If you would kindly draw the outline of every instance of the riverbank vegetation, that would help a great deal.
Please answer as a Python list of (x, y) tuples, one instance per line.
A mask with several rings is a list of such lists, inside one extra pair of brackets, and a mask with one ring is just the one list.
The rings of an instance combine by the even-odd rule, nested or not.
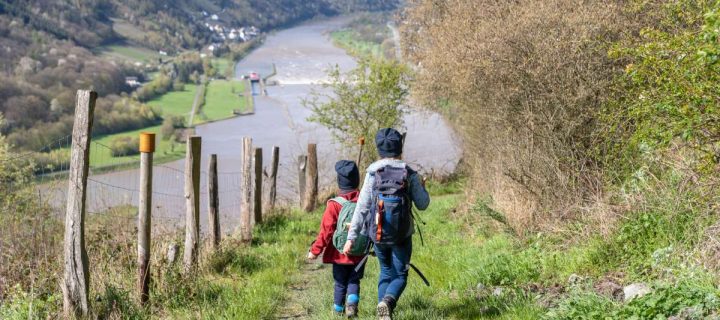
[(381, 13), (361, 13), (354, 17), (344, 28), (330, 32), (330, 36), (335, 45), (346, 50), (351, 55), (357, 58), (364, 59), (370, 58), (379, 59), (395, 59), (395, 45), (388, 23), (392, 21), (392, 13), (388, 12)]

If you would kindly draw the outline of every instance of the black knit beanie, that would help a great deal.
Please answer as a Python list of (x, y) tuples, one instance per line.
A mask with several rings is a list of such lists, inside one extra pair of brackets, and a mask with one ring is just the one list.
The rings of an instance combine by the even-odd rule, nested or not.
[(388, 158), (400, 156), (402, 153), (403, 147), (402, 136), (397, 130), (390, 128), (385, 128), (378, 131), (375, 140), (379, 155), (383, 158)]
[(344, 160), (339, 160), (335, 165), (335, 170), (337, 174), (337, 179), (338, 187), (342, 190), (350, 190), (357, 189), (359, 185), (359, 171), (357, 166), (354, 161)]

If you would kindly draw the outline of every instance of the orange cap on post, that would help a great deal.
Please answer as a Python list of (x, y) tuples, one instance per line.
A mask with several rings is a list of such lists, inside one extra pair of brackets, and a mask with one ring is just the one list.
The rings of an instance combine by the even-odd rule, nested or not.
[(365, 139), (364, 137), (360, 137), (359, 139), (359, 143), (360, 145), (364, 145), (365, 143)]
[(143, 153), (153, 153), (155, 150), (155, 133), (144, 132), (140, 133), (139, 147), (139, 151)]

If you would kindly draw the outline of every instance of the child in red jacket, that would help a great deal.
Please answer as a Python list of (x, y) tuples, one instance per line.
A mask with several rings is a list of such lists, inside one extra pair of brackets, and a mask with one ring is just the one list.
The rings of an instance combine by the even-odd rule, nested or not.
[[(364, 274), (364, 264), (358, 271), (354, 270), (364, 256), (346, 256), (333, 246), (332, 239), (335, 232), (339, 214), (342, 208), (341, 204), (333, 200), (329, 200), (322, 218), (319, 234), (308, 252), (308, 259), (315, 259), (323, 252), (323, 263), (333, 264), (333, 277), (335, 281), (334, 292), (334, 311), (339, 314), (345, 313), (348, 317), (357, 317), (359, 298), (360, 282)], [(359, 171), (354, 161), (342, 160), (336, 163), (335, 167), (339, 191), (339, 196), (351, 202), (358, 202)]]

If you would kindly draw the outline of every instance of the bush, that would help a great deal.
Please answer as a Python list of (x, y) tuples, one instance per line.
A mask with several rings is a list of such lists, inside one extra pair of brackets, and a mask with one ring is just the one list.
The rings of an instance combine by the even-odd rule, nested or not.
[[(599, 180), (596, 166), (589, 155), (593, 142), (590, 138), (597, 113), (607, 98), (611, 81), (623, 68), (618, 62), (608, 57), (607, 50), (624, 33), (637, 29), (624, 14), (624, 1), (580, 1), (560, 0), (496, 1), (458, 0), (443, 2), (428, 0), (410, 1), (401, 30), (404, 52), (419, 67), (412, 91), (417, 100), (445, 114), (463, 137), (465, 162), (472, 170), (474, 189), (483, 194), (490, 194), (502, 212), (506, 213), (511, 226), (520, 233), (536, 229), (543, 223), (551, 224), (554, 217), (567, 217), (568, 209), (598, 197)], [(556, 215), (549, 212), (564, 212)]]
[(102, 100), (98, 100), (96, 107), (96, 121), (93, 128), (93, 135), (99, 135), (108, 134), (139, 129), (158, 124), (161, 120), (160, 111), (155, 108), (126, 97), (121, 98), (116, 96), (111, 96)]
[[(346, 74), (341, 74), (337, 67), (329, 72), (330, 82), (323, 87), (333, 90), (331, 95), (314, 92), (309, 100), (304, 100), (303, 104), (307, 106), (313, 111), (308, 120), (322, 125), (328, 128), (336, 141), (349, 148), (357, 147), (359, 138), (363, 138), (367, 141), (374, 141), (375, 134), (381, 128), (402, 126), (403, 106), (407, 94), (406, 71), (402, 65), (394, 61), (366, 60), (361, 62), (357, 68)], [(365, 165), (377, 159), (377, 148), (366, 147)], [(359, 167), (366, 167), (363, 163)]]
[(144, 85), (134, 93), (137, 99), (143, 102), (145, 102), (172, 90), (173, 86), (173, 79), (169, 76), (167, 74), (161, 73), (148, 83)]
[(619, 183), (633, 175), (636, 170), (648, 164), (652, 157), (670, 149), (683, 149), (689, 153), (682, 155), (688, 159), (697, 159), (693, 169), (702, 176), (707, 176), (720, 162), (717, 146), (720, 141), (720, 129), (716, 120), (720, 114), (716, 98), (720, 93), (720, 74), (716, 73), (720, 62), (720, 50), (717, 45), (720, 34), (720, 2), (706, 0), (683, 0), (669, 3), (660, 8), (660, 22), (647, 27), (640, 36), (620, 43), (610, 52), (612, 57), (625, 63), (625, 70), (618, 78), (613, 99), (603, 111), (601, 119), (604, 126), (599, 132), (602, 141), (607, 142), (597, 151), (604, 159), (615, 180)]
[(168, 140), (172, 138), (177, 139), (177, 129), (181, 129), (185, 128), (185, 118), (182, 116), (171, 116), (164, 119), (163, 123), (160, 130), (162, 140)]
[(63, 148), (61, 149), (55, 149), (48, 152), (41, 152), (33, 153), (31, 159), (35, 174), (45, 174), (57, 171), (61, 171), (68, 170), (70, 165), (70, 148)]
[(111, 155), (114, 157), (121, 157), (131, 155), (139, 154), (139, 138), (135, 137), (118, 137), (113, 139), (110, 145)]

